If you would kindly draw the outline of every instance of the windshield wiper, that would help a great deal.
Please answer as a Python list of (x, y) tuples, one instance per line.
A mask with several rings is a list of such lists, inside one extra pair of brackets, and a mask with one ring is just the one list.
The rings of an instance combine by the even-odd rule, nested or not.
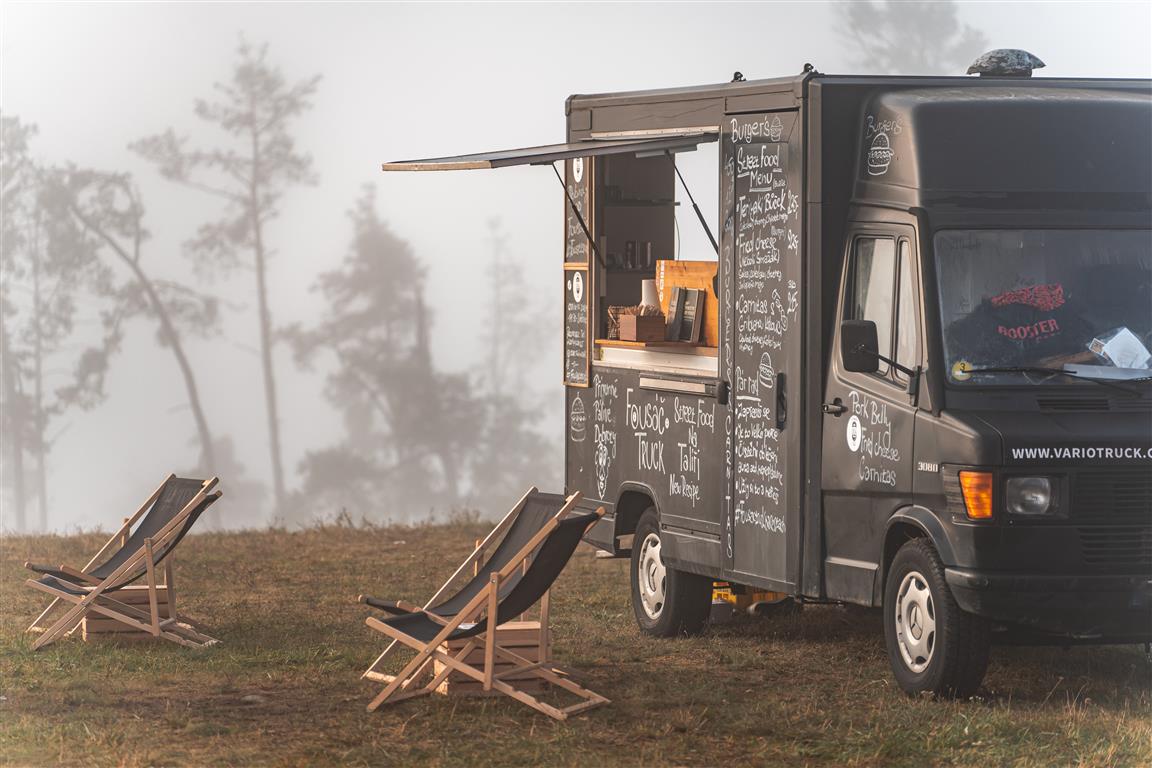
[[(1081, 380), (1091, 381), (1097, 384), (1115, 389), (1134, 396), (1140, 396), (1140, 392), (1129, 388), (1110, 380), (1100, 379), (1063, 369), (1039, 366), (989, 366), (991, 367), (967, 368), (963, 371), (968, 374), (979, 373), (1023, 373), (1058, 374)], [(1125, 380), (1129, 382), (1143, 382), (1152, 380), (1152, 376)]]

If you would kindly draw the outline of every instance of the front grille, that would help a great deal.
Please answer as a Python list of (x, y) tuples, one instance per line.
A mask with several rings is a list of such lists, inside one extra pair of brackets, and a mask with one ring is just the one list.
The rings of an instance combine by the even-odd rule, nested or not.
[(1105, 398), (1063, 397), (1038, 397), (1037, 401), (1039, 408), (1042, 412), (1057, 412), (1106, 411), (1110, 410), (1109, 401)]
[(1075, 472), (1070, 479), (1071, 485), (1070, 514), (1078, 522), (1113, 525), (1122, 524), (1152, 525), (1152, 470), (1146, 466), (1101, 468)]
[[(1038, 409), (1042, 412), (1101, 412), (1152, 413), (1152, 400), (1144, 397), (1125, 395), (1118, 395), (1111, 397), (1055, 396), (1038, 396), (1037, 401)], [(1119, 386), (1124, 386), (1123, 380), (1115, 382)]]
[(1078, 528), (1083, 558), (1085, 563), (1091, 565), (1124, 566), (1143, 566), (1152, 567), (1152, 526), (1100, 526)]

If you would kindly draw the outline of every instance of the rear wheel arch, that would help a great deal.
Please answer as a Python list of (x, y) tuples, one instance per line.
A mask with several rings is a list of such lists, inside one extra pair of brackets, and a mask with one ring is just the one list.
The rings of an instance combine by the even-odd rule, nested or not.
[(622, 554), (630, 551), (631, 545), (621, 547), (620, 538), (633, 535), (642, 514), (649, 508), (655, 508), (659, 516), (659, 507), (654, 494), (648, 487), (638, 483), (625, 483), (622, 487), (615, 507), (614, 540), (616, 554)]

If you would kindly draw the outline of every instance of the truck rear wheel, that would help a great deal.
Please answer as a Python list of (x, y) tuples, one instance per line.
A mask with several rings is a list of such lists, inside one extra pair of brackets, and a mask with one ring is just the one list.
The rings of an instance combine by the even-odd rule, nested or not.
[(989, 625), (986, 619), (961, 611), (945, 581), (943, 566), (935, 549), (929, 541), (921, 538), (906, 542), (896, 554), (886, 582), (883, 621), (890, 663), (899, 686), (910, 695), (928, 692), (938, 696), (965, 698), (975, 693), (983, 678), (989, 661), (990, 643)]
[(712, 579), (666, 567), (661, 556), (661, 543), (658, 515), (654, 507), (650, 507), (640, 516), (633, 541), (631, 559), (631, 597), (635, 616), (640, 629), (647, 634), (662, 637), (696, 634), (704, 627), (711, 607)]

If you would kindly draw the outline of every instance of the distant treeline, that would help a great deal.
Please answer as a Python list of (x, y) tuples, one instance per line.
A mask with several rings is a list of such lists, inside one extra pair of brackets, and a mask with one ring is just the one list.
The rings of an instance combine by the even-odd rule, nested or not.
[[(264, 511), (241, 519), (242, 524), (301, 523), (338, 516), (404, 522), (467, 508), (489, 511), (518, 496), (525, 484), (557, 475), (557, 448), (539, 432), (542, 402), (526, 375), (536, 357), (512, 354), (539, 343), (540, 312), (506, 253), (506, 238), (495, 219), (485, 235), (490, 249), (490, 302), (483, 322), (470, 324), (486, 349), (486, 365), (471, 373), (445, 373), (432, 360), (432, 315), (425, 302), (425, 268), (413, 250), (380, 219), (372, 187), (366, 187), (349, 216), (352, 234), (341, 266), (318, 276), (314, 285), (327, 307), (315, 325), (278, 326), (268, 286), (275, 260), (268, 244), (284, 195), (317, 179), (310, 156), (296, 147), (292, 123), (310, 108), (320, 77), (289, 83), (268, 59), (266, 48), (240, 44), (229, 81), (216, 84), (212, 100), (195, 100), (194, 115), (219, 130), (220, 145), (198, 148), (172, 130), (129, 144), (165, 178), (220, 201), (219, 218), (189, 225), (192, 235), (178, 254), (151, 247), (143, 198), (130, 173), (39, 163), (34, 152), (35, 127), (13, 115), (1, 116), (0, 169), (3, 196), (0, 278), (0, 396), (5, 530), (51, 530), (49, 456), (66, 413), (97, 408), (107, 399), (106, 377), (115, 365), (147, 367), (123, 354), (122, 339), (133, 324), (150, 324), (180, 375), (195, 447), (180, 439), (162, 447), (182, 473), (223, 477), (235, 508)], [(253, 280), (261, 375), (256, 381), (266, 410), (272, 498), (261, 481), (249, 477), (201, 394), (201, 376), (213, 370), (205, 359), (196, 360), (188, 338), (220, 335), (221, 303), (197, 283), (171, 278), (173, 261), (191, 258), (198, 278)], [(322, 367), (327, 398), (344, 422), (344, 437), (335, 444), (310, 451), (292, 474), (283, 470), (274, 348), (289, 344), (300, 367)], [(241, 387), (254, 379), (233, 375)]]

